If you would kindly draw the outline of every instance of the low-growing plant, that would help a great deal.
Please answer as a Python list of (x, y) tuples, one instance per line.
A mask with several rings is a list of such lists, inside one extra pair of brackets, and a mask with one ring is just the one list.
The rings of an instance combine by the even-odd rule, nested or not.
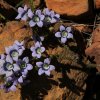
[[(5, 54), (1, 54), (0, 57), (0, 75), (5, 75), (5, 83), (0, 87), (3, 89), (7, 92), (11, 91), (15, 91), (18, 84), (24, 84), (26, 80), (28, 73), (34, 69), (36, 67), (36, 72), (38, 68), (38, 74), (39, 76), (43, 74), (50, 76), (50, 72), (56, 68), (57, 67), (51, 64), (50, 65), (52, 58), (48, 55), (43, 56), (46, 50), (45, 46), (43, 46), (43, 40), (46, 38), (42, 36), (41, 38), (37, 32), (39, 39), (33, 36), (32, 38), (34, 42), (35, 40), (35, 45), (34, 45), (30, 47), (31, 57), (34, 59), (30, 59), (27, 54), (27, 56), (23, 56), (23, 53), (26, 49), (24, 45), (24, 40), (20, 42), (16, 40), (12, 46), (6, 47), (5, 48)], [(50, 26), (51, 26), (55, 23), (59, 22), (60, 20), (60, 15), (51, 10), (47, 8), (43, 9), (44, 10), (38, 9), (33, 11), (25, 5), (24, 8), (20, 7), (18, 9), (18, 14), (16, 18), (14, 19), (26, 21), (30, 27), (37, 29), (41, 29), (45, 27), (49, 30)], [(71, 27), (71, 26), (66, 27), (63, 25), (62, 24), (59, 28), (59, 31), (55, 32), (54, 36), (60, 39), (61, 44), (65, 44), (69, 38), (73, 38), (73, 31)], [(34, 64), (37, 66), (34, 66), (32, 62), (36, 62)], [(43, 58), (42, 62), (41, 59), (41, 58)]]

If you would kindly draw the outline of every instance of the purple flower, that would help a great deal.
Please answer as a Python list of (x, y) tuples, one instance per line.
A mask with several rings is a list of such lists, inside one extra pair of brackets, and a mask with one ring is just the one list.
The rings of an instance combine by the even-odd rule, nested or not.
[(0, 86), (0, 88), (5, 90), (7, 92), (12, 91), (16, 91), (16, 88), (17, 82), (12, 79), (12, 77), (8, 77), (6, 80), (5, 84)]
[(29, 21), (29, 23), (30, 27), (34, 27), (36, 25), (40, 27), (44, 26), (43, 25), (43, 22), (44, 16), (41, 12), (41, 10), (35, 10), (37, 11), (33, 14), (30, 8), (28, 11), (28, 17), (32, 19)]
[(14, 72), (20, 70), (19, 66), (16, 64), (14, 64), (12, 59), (8, 54), (5, 59), (0, 59), (0, 75), (6, 75), (6, 77), (7, 77), (11, 76)]
[(25, 50), (24, 45), (24, 41), (20, 42), (16, 40), (14, 43), (15, 44), (19, 47), (19, 51), (20, 49)]
[(45, 49), (42, 45), (41, 43), (37, 42), (36, 41), (35, 47), (33, 46), (30, 48), (32, 52), (32, 56), (37, 58), (41, 58), (41, 54), (45, 51)]
[(24, 8), (20, 7), (18, 9), (18, 14), (16, 18), (14, 19), (20, 19), (26, 21), (28, 18), (28, 13), (27, 15), (28, 9), (26, 5), (25, 4)]
[(9, 46), (7, 49), (7, 47), (5, 48), (6, 52), (6, 54), (10, 55), (14, 61), (18, 61), (18, 57), (22, 55), (24, 49), (20, 49), (18, 45), (14, 44), (13, 46)]
[(47, 8), (45, 8), (43, 12), (45, 16), (44, 21), (43, 19), (44, 23), (48, 24), (53, 23), (57, 23), (55, 22), (59, 21), (60, 17), (60, 15), (55, 13), (54, 11), (50, 10)]
[(64, 43), (68, 40), (66, 39), (73, 38), (73, 34), (71, 33), (72, 31), (71, 27), (64, 27), (62, 24), (60, 27), (60, 31), (59, 31), (55, 33), (55, 37), (61, 38), (61, 43)]
[(22, 53), (23, 53), (23, 52), (25, 49), (24, 45), (24, 41), (20, 42), (16, 40), (14, 43), (17, 47), (18, 45), (18, 51)]
[(44, 36), (40, 36), (40, 41), (44, 41)]
[(44, 73), (49, 76), (50, 76), (50, 71), (55, 69), (55, 67), (56, 66), (50, 65), (50, 60), (51, 59), (47, 58), (43, 61), (45, 62), (36, 62), (36, 64), (39, 69), (38, 71), (38, 75), (42, 75)]
[(15, 80), (19, 83), (23, 83), (27, 75), (27, 73), (25, 73), (19, 70), (20, 71), (16, 71), (13, 76), (12, 76), (14, 80)]
[(0, 57), (0, 59), (4, 60), (6, 56), (3, 54), (1, 54)]
[(22, 61), (20, 58), (17, 62), (17, 64), (20, 68), (24, 75), (25, 73), (25, 76), (28, 72), (28, 71), (33, 69), (33, 67), (29, 62), (29, 58), (28, 57), (24, 57)]

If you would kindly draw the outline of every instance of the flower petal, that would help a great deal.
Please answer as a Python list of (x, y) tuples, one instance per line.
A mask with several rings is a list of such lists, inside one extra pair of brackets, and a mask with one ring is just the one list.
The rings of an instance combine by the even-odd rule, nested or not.
[(9, 54), (10, 52), (9, 48), (7, 47), (5, 47), (6, 54)]
[(21, 18), (21, 14), (18, 14), (16, 18), (14, 19), (20, 19)]
[(28, 18), (27, 14), (25, 14), (21, 19), (21, 20), (26, 21)]
[(0, 59), (3, 59), (1, 60), (5, 59), (6, 56), (3, 54), (1, 54), (0, 57)]
[(44, 8), (44, 14), (46, 15), (50, 15), (50, 11), (47, 7), (45, 10)]
[(61, 43), (65, 43), (67, 40), (67, 38), (63, 38), (62, 36), (61, 40)]
[(42, 45), (38, 42), (36, 42), (35, 45), (36, 48), (40, 47)]
[(37, 22), (37, 25), (40, 27), (44, 26), (43, 25), (43, 23), (44, 22), (41, 21)]
[(30, 22), (29, 20), (29, 26), (32, 27), (36, 25), (36, 23), (31, 20)]
[(19, 83), (23, 83), (23, 77), (21, 76), (18, 80)]
[(61, 37), (61, 32), (56, 32), (55, 35), (55, 37)]
[(41, 16), (41, 10), (36, 10), (36, 15)]
[(68, 34), (67, 38), (73, 38), (73, 34), (69, 33)]
[(34, 67), (30, 64), (27, 64), (27, 68), (28, 70), (32, 70), (33, 68)]
[(6, 71), (5, 75), (6, 73), (6, 77), (8, 77), (12, 75), (14, 73), (11, 71)]
[(53, 19), (49, 22), (54, 23), (58, 21), (54, 18), (51, 18)]
[(13, 78), (12, 77), (8, 77), (7, 76), (6, 81), (12, 81)]
[(18, 52), (19, 52), (19, 56), (21, 56), (23, 52), (23, 49), (19, 49)]
[(60, 15), (59, 14), (55, 14), (55, 17), (60, 18)]
[(19, 48), (18, 45), (14, 44), (11, 48), (10, 52), (11, 50), (15, 50), (16, 48), (17, 52)]
[(41, 54), (37, 54), (36, 56), (37, 58), (41, 58)]
[(24, 8), (25, 12), (28, 8), (27, 5), (25, 5)]
[(11, 55), (7, 55), (6, 57), (6, 61), (11, 63), (12, 64), (13, 63), (13, 59), (9, 56)]
[(2, 67), (5, 62), (5, 60), (0, 59), (0, 69)]
[(18, 8), (18, 13), (22, 14), (24, 11), (25, 10), (21, 7)]
[(45, 49), (44, 47), (41, 47), (41, 51), (42, 53), (46, 50)]
[(11, 91), (16, 91), (16, 86), (14, 85), (13, 84), (10, 88)]
[(40, 19), (42, 20), (46, 17), (44, 15), (40, 15)]
[(66, 28), (67, 32), (71, 32), (72, 28), (71, 30), (71, 27), (68, 27)]
[(66, 30), (65, 29), (65, 28), (62, 24), (60, 27), (60, 31)]
[(42, 67), (43, 63), (44, 62), (36, 62), (36, 66), (38, 67)]
[(50, 76), (50, 71), (48, 70), (49, 71), (45, 71), (45, 74), (49, 76)]
[(24, 57), (23, 60), (24, 61), (27, 63), (29, 62), (29, 58), (28, 57)]
[(18, 83), (18, 81), (16, 79), (13, 83), (13, 85), (17, 85)]
[(55, 14), (54, 11), (51, 11), (50, 15), (52, 16), (50, 17), (54, 17)]
[(55, 69), (55, 66), (51, 65), (48, 65), (51, 67), (49, 69), (50, 71)]
[(20, 45), (20, 43), (17, 39), (16, 41), (15, 39), (14, 44), (19, 45)]
[(32, 56), (35, 57), (37, 57), (37, 53), (36, 52), (32, 52)]
[(25, 47), (23, 46), (20, 48), (23, 50), (25, 50)]
[(50, 59), (48, 58), (47, 57), (44, 61), (44, 63), (49, 64), (50, 64)]
[(13, 64), (14, 66), (13, 70), (16, 71), (20, 70), (19, 66), (17, 64)]
[(29, 49), (32, 51), (36, 50), (35, 49), (35, 47), (33, 46)]
[(28, 17), (32, 18), (34, 14), (33, 13), (31, 9), (29, 9), (28, 12)]
[(44, 36), (40, 36), (41, 41), (44, 41)]
[(14, 57), (13, 58), (14, 61), (18, 61), (18, 56)]
[(4, 70), (2, 66), (0, 69), (0, 75), (5, 75), (6, 72)]
[(38, 70), (38, 75), (42, 75), (45, 71), (41, 68)]
[(26, 69), (22, 72), (22, 76), (26, 77), (28, 73), (28, 70)]
[(17, 40), (15, 40), (14, 43), (15, 44), (18, 46), (23, 46), (24, 45), (24, 41), (20, 42)]

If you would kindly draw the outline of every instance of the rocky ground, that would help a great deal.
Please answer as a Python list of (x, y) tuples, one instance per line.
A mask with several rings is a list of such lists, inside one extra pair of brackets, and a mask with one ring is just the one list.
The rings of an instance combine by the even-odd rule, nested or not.
[[(28, 85), (19, 87), (17, 91), (15, 92), (6, 93), (2, 90), (0, 90), (0, 100), (100, 100), (100, 88), (99, 84), (100, 82), (100, 29), (100, 22), (99, 24), (100, 17), (99, 13), (100, 5), (100, 0), (32, 0), (34, 1), (30, 4), (29, 0), (23, 0), (22, 4), (27, 4), (30, 8), (34, 3), (34, 8), (39, 8), (48, 7), (48, 8), (53, 10), (58, 13), (61, 14), (61, 22), (55, 24), (52, 30), (48, 32), (49, 34), (44, 42), (44, 44), (46, 48), (46, 53), (51, 56), (53, 57), (52, 64), (56, 65), (56, 71), (53, 71), (51, 76), (49, 77), (43, 76), (39, 77), (36, 72), (30, 72), (28, 77), (31, 81)], [(0, 54), (5, 53), (4, 48), (13, 44), (14, 41), (17, 40), (21, 41), (24, 40), (27, 42), (25, 45), (27, 49), (33, 44), (34, 44), (31, 40), (31, 36), (36, 33), (32, 32), (32, 30), (27, 24), (27, 23), (20, 21), (15, 21), (15, 19), (14, 19), (17, 14), (16, 10), (21, 0), (0, 0), (0, 50)], [(61, 24), (65, 25), (66, 26), (72, 26), (74, 31), (73, 33), (74, 37), (74, 39), (69, 41), (65, 46), (60, 45), (52, 34), (54, 31), (58, 30), (58, 29)], [(42, 29), (46, 32), (49, 31), (46, 29)], [(1, 84), (2, 82), (2, 77), (1, 79)]]

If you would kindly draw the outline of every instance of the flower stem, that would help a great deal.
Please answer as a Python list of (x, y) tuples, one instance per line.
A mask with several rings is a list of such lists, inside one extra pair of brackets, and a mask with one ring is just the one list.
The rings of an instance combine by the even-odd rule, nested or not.
[(34, 1), (33, 0), (29, 0), (31, 7), (31, 8), (33, 12), (35, 8)]

